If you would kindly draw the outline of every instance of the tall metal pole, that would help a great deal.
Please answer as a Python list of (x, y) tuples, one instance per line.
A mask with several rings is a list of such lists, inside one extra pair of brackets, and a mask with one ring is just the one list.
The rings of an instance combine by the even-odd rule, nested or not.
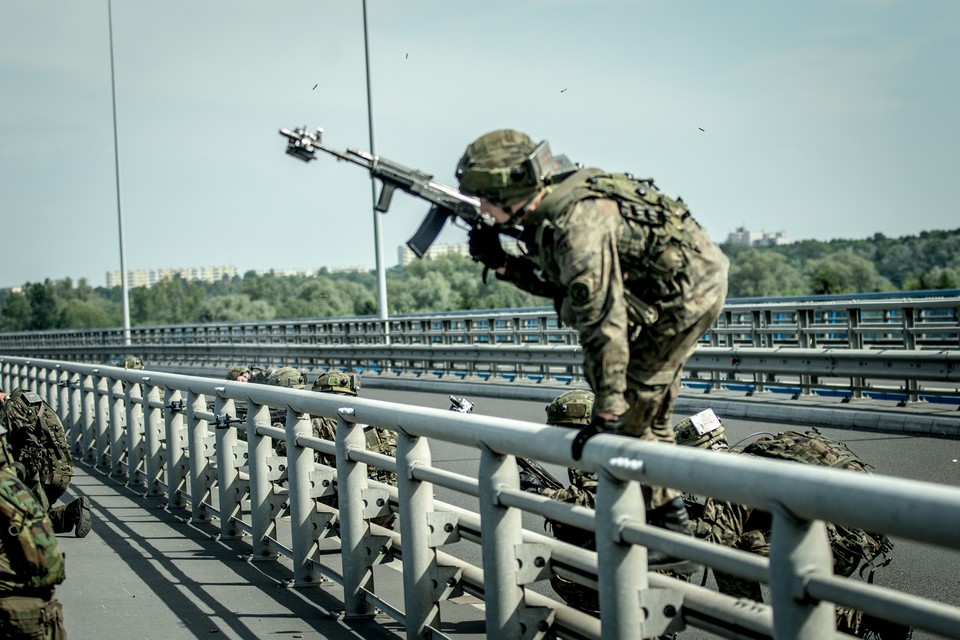
[[(390, 336), (388, 318), (387, 295), (384, 264), (383, 263), (383, 248), (380, 225), (380, 216), (375, 208), (377, 200), (376, 185), (375, 181), (371, 176), (371, 192), (373, 207), (373, 218), (377, 280), (379, 317), (383, 326), (385, 343), (390, 344)], [(363, 21), (365, 56), (369, 143), (370, 153), (375, 156), (371, 81), (369, 43), (367, 20), (367, 1), (363, 0)]]
[(130, 317), (128, 285), (128, 277), (125, 265), (125, 251), (123, 219), (121, 204), (121, 193), (117, 125), (116, 93), (115, 86), (114, 55), (112, 23), (112, 7), (111, 0), (108, 0), (108, 16), (111, 81), (114, 145), (116, 190), (118, 221), (120, 262), (124, 337), (124, 345), (128, 347), (131, 343)]

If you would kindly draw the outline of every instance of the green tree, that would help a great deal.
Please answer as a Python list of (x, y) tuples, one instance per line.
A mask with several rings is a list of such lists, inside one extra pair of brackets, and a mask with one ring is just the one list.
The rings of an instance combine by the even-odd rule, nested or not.
[(810, 262), (807, 267), (807, 276), (814, 294), (829, 294), (891, 291), (895, 289), (889, 281), (878, 273), (875, 264), (848, 251), (844, 251)]
[(6, 298), (3, 308), (0, 311), (0, 327), (3, 331), (10, 332), (16, 332), (29, 330), (32, 323), (32, 312), (29, 299), (23, 292), (11, 292)]
[(171, 279), (165, 280), (151, 287), (138, 287), (131, 290), (131, 322), (137, 325), (194, 323), (199, 321), (205, 296), (203, 289), (197, 282), (184, 280), (179, 275)]
[(272, 320), (275, 316), (275, 312), (272, 306), (264, 300), (252, 300), (245, 294), (226, 294), (228, 295), (213, 296), (206, 298), (201, 305), (199, 321), (204, 322), (227, 322), (251, 320)]
[(758, 297), (802, 294), (806, 292), (806, 284), (800, 271), (789, 264), (786, 257), (778, 253), (754, 249), (740, 254), (730, 267), (728, 297)]

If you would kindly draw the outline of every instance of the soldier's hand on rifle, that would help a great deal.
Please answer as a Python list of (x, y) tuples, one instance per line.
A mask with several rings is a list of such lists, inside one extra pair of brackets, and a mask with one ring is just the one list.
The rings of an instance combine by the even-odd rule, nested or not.
[(472, 259), (495, 271), (505, 266), (507, 261), (507, 254), (500, 243), (500, 233), (496, 228), (485, 226), (475, 227), (469, 232), (469, 249)]

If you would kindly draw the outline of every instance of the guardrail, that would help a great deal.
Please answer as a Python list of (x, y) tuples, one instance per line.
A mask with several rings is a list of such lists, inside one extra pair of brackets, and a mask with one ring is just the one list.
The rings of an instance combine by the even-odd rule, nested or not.
[[(371, 345), (307, 345), (303, 344), (181, 345), (142, 345), (137, 352), (151, 365), (159, 368), (221, 370), (238, 363), (263, 367), (292, 366), (320, 372), (330, 369), (349, 370), (384, 379), (401, 376), (485, 382), (583, 383), (581, 347), (573, 345)], [(852, 399), (869, 398), (897, 399), (903, 403), (923, 401), (957, 402), (960, 397), (960, 350), (832, 349), (709, 347), (699, 347), (684, 368), (683, 381), (688, 388), (718, 389), (725, 388), (752, 393), (779, 391), (795, 395), (830, 394)], [(108, 361), (112, 347), (65, 347), (17, 349), (30, 356), (90, 362)]]
[[(257, 558), (290, 557), (296, 584), (313, 584), (328, 578), (342, 585), (346, 615), (368, 615), (377, 607), (404, 625), (408, 638), (445, 637), (438, 604), (461, 590), (482, 598), (488, 638), (649, 638), (688, 624), (723, 636), (815, 640), (836, 636), (832, 604), (854, 607), (878, 617), (951, 637), (960, 637), (960, 608), (833, 574), (824, 520), (960, 551), (960, 490), (953, 487), (661, 445), (606, 434), (590, 439), (578, 467), (601, 472), (595, 511), (520, 492), (515, 455), (569, 467), (573, 431), (530, 423), (346, 397), (164, 373), (51, 361), (4, 358), (0, 370), (2, 386), (31, 388), (47, 399), (63, 418), (73, 450), (121, 480), (146, 486), (148, 495), (164, 496), (171, 507), (188, 508), (196, 521), (218, 520), (224, 539), (251, 535), (251, 550)], [(775, 531), (769, 559), (646, 526), (639, 482), (676, 487), (687, 492), (746, 504), (772, 513)], [(769, 585), (773, 604), (751, 606), (693, 584), (648, 572), (644, 546)], [(552, 571), (599, 590), (603, 623), (531, 589)], [(597, 552), (589, 552), (521, 528), (521, 512), (529, 512), (597, 532)], [(430, 441), (450, 442), (480, 449), (480, 473), (469, 477), (438, 468), (432, 462)], [(391, 555), (402, 559), (403, 602), (388, 602), (373, 582), (373, 567)], [(363, 424), (395, 431), (398, 444), (396, 459), (366, 451)], [(434, 485), (479, 499), (479, 514), (434, 499)], [(337, 418), (336, 442), (310, 437), (310, 415)], [(342, 570), (336, 571), (316, 549), (320, 540), (339, 539)], [(398, 473), (396, 489), (367, 479), (367, 464)], [(480, 544), (483, 570), (456, 557), (459, 544)], [(389, 509), (400, 514), (400, 532), (377, 527), (369, 521)], [(339, 513), (316, 500), (334, 489), (340, 494)], [(314, 463), (313, 449), (336, 456), (336, 469)], [(282, 513), (290, 514), (289, 547), (279, 542)], [(271, 424), (270, 407), (285, 409), (284, 428)], [(274, 440), (286, 441), (287, 459), (272, 455)], [(235, 419), (237, 402), (247, 402), (246, 420)]]
[[(234, 322), (136, 327), (130, 329), (133, 349), (175, 344), (193, 346), (260, 345), (322, 346), (345, 345), (578, 345), (577, 332), (560, 325), (552, 308), (537, 308), (398, 315), (385, 322), (375, 317)], [(928, 293), (925, 297), (824, 299), (783, 301), (763, 303), (729, 301), (711, 331), (702, 339), (703, 346), (750, 347), (838, 348), (953, 349), (960, 347), (960, 298), (952, 291), (943, 298)], [(127, 351), (122, 328), (0, 333), (0, 353), (48, 352), (55, 347), (109, 349), (115, 358)]]

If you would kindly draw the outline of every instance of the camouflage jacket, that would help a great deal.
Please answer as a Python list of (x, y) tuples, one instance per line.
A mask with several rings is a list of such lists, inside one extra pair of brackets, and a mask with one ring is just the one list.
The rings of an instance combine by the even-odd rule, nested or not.
[(622, 415), (629, 406), (624, 397), (631, 339), (645, 327), (660, 323), (670, 325), (703, 316), (725, 293), (728, 261), (717, 246), (708, 238), (681, 201), (663, 196), (650, 181), (637, 181), (624, 174), (607, 174), (597, 169), (583, 169), (548, 189), (542, 201), (524, 221), (523, 241), (530, 254), (514, 264), (517, 268), (501, 277), (529, 290), (533, 272), (544, 284), (540, 288), (556, 291), (560, 320), (579, 331), (584, 357), (584, 374), (596, 394), (594, 411)]
[(11, 467), (2, 467), (0, 471), (0, 597), (8, 595), (26, 595), (33, 590), (49, 589), (64, 580), (64, 559), (57, 542), (46, 508), (37, 497), (17, 476)]

